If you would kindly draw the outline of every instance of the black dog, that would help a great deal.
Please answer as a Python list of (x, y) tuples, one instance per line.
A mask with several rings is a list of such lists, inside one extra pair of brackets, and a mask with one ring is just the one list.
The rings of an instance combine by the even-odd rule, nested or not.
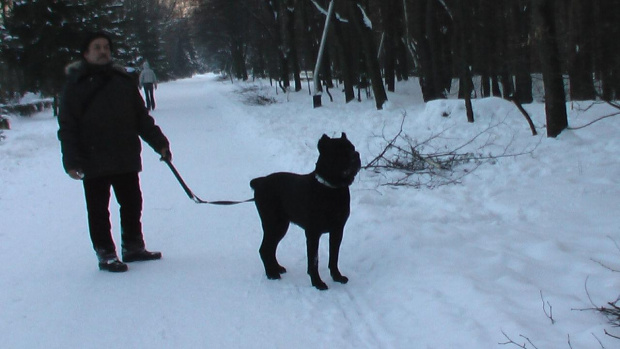
[(286, 269), (279, 264), (276, 258), (276, 251), (278, 244), (285, 235), (291, 221), (305, 230), (307, 244), (308, 272), (313, 286), (321, 290), (327, 290), (327, 286), (320, 278), (318, 270), (318, 250), (320, 236), (324, 233), (330, 233), (329, 268), (333, 280), (344, 284), (348, 282), (348, 278), (342, 275), (338, 268), (339, 250), (343, 235), (343, 230), (350, 213), (350, 195), (348, 186), (352, 183), (361, 166), (359, 154), (343, 132), (340, 138), (330, 138), (324, 134), (318, 143), (319, 157), (314, 171), (304, 175), (280, 172), (254, 179), (249, 183), (255, 192), (254, 196), (257, 209), (262, 222), (264, 234), (259, 251), (268, 279), (279, 279)]

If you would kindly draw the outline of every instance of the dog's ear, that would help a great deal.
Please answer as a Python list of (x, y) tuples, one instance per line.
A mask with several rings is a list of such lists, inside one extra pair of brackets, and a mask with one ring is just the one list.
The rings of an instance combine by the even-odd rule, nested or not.
[(345, 139), (346, 141), (347, 137), (345, 132), (342, 132), (341, 137), (341, 139)]
[(325, 134), (323, 134), (319, 141), (317, 145), (317, 147), (320, 153), (321, 153), (324, 147), (325, 143), (326, 142), (332, 138), (329, 137)]

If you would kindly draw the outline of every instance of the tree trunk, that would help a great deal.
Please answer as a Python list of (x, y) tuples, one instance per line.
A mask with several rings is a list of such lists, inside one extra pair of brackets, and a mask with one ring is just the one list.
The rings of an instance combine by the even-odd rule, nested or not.
[(482, 74), (481, 79), (481, 97), (490, 97), (491, 95), (490, 91), (491, 91), (490, 77), (486, 74)]
[[(498, 32), (494, 25), (497, 12), (495, 8), (497, 5), (495, 0), (476, 0), (477, 7), (475, 17), (472, 23), (473, 29), (472, 55), (473, 73), (481, 76), (481, 88), (480, 93), (481, 97), (491, 97), (491, 77), (494, 73), (494, 65), (497, 60), (495, 46), (496, 40), (492, 39)], [(488, 54), (492, 52), (495, 54)]]
[(413, 30), (413, 35), (414, 39), (417, 43), (417, 55), (419, 66), (419, 77), (424, 101), (443, 99), (447, 97), (446, 92), (449, 91), (451, 83), (451, 67), (446, 40), (446, 35), (451, 29), (448, 21), (446, 12), (441, 6), (437, 0), (420, 0), (414, 3), (415, 7), (413, 13), (416, 17), (412, 19), (414, 25)]
[(533, 33), (537, 43), (539, 53), (545, 93), (545, 106), (547, 129), (547, 137), (557, 137), (568, 125), (565, 101), (564, 87), (560, 63), (556, 29), (554, 18), (554, 0), (533, 0)]
[(507, 64), (506, 64), (500, 76), (503, 89), (503, 93), (502, 95), (504, 99), (513, 99), (514, 89), (512, 77), (509, 72), (509, 70)]
[(379, 63), (376, 54), (376, 50), (373, 37), (372, 28), (368, 27), (368, 26), (364, 19), (366, 15), (364, 8), (358, 1), (351, 1), (349, 5), (350, 14), (353, 24), (360, 36), (364, 53), (364, 56), (366, 64), (366, 72), (370, 78), (374, 95), (376, 106), (378, 110), (382, 110), (383, 104), (387, 101), (387, 97), (382, 81)]
[(286, 11), (288, 16), (287, 25), (287, 38), (288, 44), (290, 51), (290, 63), (293, 69), (293, 74), (295, 86), (295, 92), (301, 91), (302, 87), (300, 72), (300, 68), (297, 45), (295, 26), (296, 0), (287, 0), (287, 7)]
[(533, 102), (531, 68), (530, 60), (531, 52), (531, 47), (529, 37), (530, 9), (527, 5), (530, 0), (518, 0), (512, 5), (511, 14), (512, 27), (514, 32), (513, 37), (513, 56), (515, 61), (514, 66), (515, 87), (514, 100), (520, 104)]
[(500, 85), (499, 84), (498, 77), (496, 74), (493, 74), (492, 78), (491, 76), (491, 85), (492, 95), (496, 97), (501, 97)]
[[(532, 84), (532, 80), (530, 71), (528, 67), (524, 67), (518, 68), (521, 66), (517, 64), (517, 69), (515, 77), (515, 92), (513, 98), (517, 101), (522, 104), (533, 103)], [(529, 65), (529, 63), (521, 62), (525, 65)]]
[(344, 85), (345, 101), (347, 103), (355, 99), (355, 93), (354, 89), (355, 81), (353, 73), (354, 65), (353, 53), (349, 41), (345, 39), (342, 26), (339, 20), (333, 20), (334, 32), (334, 36), (338, 44), (339, 51), (338, 54), (341, 63), (342, 77)]
[(437, 0), (428, 0), (427, 3), (426, 35), (427, 33), (430, 52), (433, 62), (431, 69), (432, 83), (435, 85), (433, 89), (439, 98), (446, 98), (451, 88), (452, 72), (451, 74), (450, 48), (446, 38), (451, 30), (445, 11)]
[(244, 80), (245, 82), (248, 78), (247, 70), (245, 63), (245, 56), (242, 48), (240, 42), (234, 41), (231, 48), (231, 56), (232, 62), (231, 69), (233, 74), (235, 78)]
[(617, 24), (620, 22), (620, 3), (616, 2), (606, 2), (602, 5), (600, 1), (595, 1), (593, 4), (594, 17), (598, 20), (594, 23), (595, 33), (595, 37), (594, 60), (597, 76), (601, 83), (601, 98), (608, 101), (620, 98), (620, 42), (616, 39), (620, 34), (620, 29)]
[(385, 82), (387, 86), (387, 90), (391, 92), (395, 91), (396, 47), (395, 42), (396, 38), (395, 23), (397, 19), (394, 15), (398, 0), (383, 0), (380, 6), (384, 31), (384, 68)]
[(473, 84), (470, 69), (470, 63), (468, 51), (470, 44), (468, 40), (471, 36), (469, 25), (470, 17), (468, 12), (469, 8), (465, 3), (461, 1), (458, 6), (457, 15), (455, 18), (456, 26), (458, 33), (458, 39), (457, 41), (460, 48), (460, 64), (458, 65), (460, 68), (460, 81), (459, 94), (465, 100), (466, 112), (468, 122), (473, 123), (474, 121), (474, 117), (473, 108), (471, 100), (471, 93)]
[(569, 25), (570, 37), (568, 70), (570, 82), (570, 92), (571, 100), (592, 100), (596, 98), (593, 80), (592, 47), (591, 24), (595, 22), (592, 16), (592, 7), (591, 3), (585, 4), (583, 0), (571, 0), (569, 12)]
[(314, 71), (314, 85), (313, 104), (315, 108), (321, 106), (321, 95), (322, 89), (320, 77), (319, 77), (321, 69), (323, 58), (325, 54), (326, 44), (327, 39), (330, 25), (334, 10), (334, 1), (336, 0), (331, 0), (326, 18), (321, 41)]
[(283, 0), (265, 0), (272, 16), (273, 26), (273, 30), (275, 34), (275, 44), (277, 48), (279, 73), (278, 74), (278, 79), (281, 85), (284, 89), (290, 87), (289, 68), (289, 47), (285, 45), (286, 27), (285, 21), (286, 13), (285, 15), (286, 9), (282, 9), (281, 2)]

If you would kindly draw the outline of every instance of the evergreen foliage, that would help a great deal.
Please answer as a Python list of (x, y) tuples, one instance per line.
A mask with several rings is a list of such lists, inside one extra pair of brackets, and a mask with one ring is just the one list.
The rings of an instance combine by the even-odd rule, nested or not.
[(12, 1), (3, 0), (1, 4), (3, 9), (0, 27), (0, 103), (21, 97), (27, 91), (40, 93), (44, 96), (55, 96), (60, 92), (65, 80), (64, 67), (71, 62), (80, 59), (79, 49), (86, 32), (105, 31), (112, 36), (115, 62), (124, 66), (139, 68), (144, 61), (148, 61), (161, 80), (190, 76), (200, 67), (187, 26), (187, 21), (176, 17), (175, 2), (152, 0), (77, 0), (55, 1), (46, 0)]

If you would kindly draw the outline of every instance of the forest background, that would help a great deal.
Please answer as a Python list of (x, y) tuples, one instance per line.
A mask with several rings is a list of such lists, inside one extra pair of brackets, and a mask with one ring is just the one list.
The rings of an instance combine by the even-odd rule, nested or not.
[[(268, 78), (283, 91), (301, 91), (315, 70), (321, 83), (315, 84), (317, 90), (336, 85), (343, 89), (346, 102), (359, 98), (360, 90), (370, 91), (379, 110), (387, 99), (386, 91), (395, 91), (395, 81), (418, 76), (425, 101), (447, 98), (458, 80), (458, 97), (466, 100), (469, 122), (475, 121), (468, 99), (477, 97), (498, 96), (520, 103), (532, 103), (537, 79), (543, 79), (548, 135), (555, 138), (567, 125), (565, 101), (592, 100), (614, 101), (620, 93), (620, 28), (620, 1), (610, 0), (245, 0), (29, 0), (0, 0), (0, 105), (15, 103), (27, 92), (35, 92), (45, 97), (57, 97), (64, 82), (64, 66), (79, 58), (79, 46), (86, 32), (104, 30), (113, 36), (116, 61), (132, 70), (148, 60), (162, 81), (187, 77), (206, 71), (222, 71), (232, 79)], [(325, 51), (319, 57), (319, 49), (325, 32)]]

